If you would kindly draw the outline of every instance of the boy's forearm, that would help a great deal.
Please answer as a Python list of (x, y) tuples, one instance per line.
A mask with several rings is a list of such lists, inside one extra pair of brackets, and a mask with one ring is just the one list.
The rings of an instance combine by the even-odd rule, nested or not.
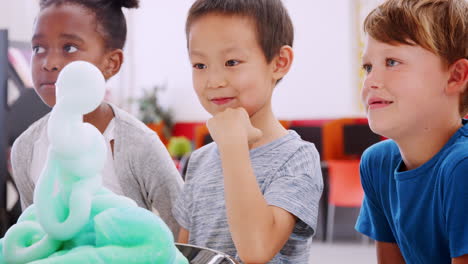
[(376, 247), (378, 263), (381, 264), (405, 264), (405, 261), (397, 244), (395, 243), (390, 243), (377, 241), (376, 243)]
[(179, 231), (178, 237), (177, 240), (178, 243), (182, 243), (187, 244), (189, 240), (189, 231), (186, 229), (182, 227), (181, 227)]
[(455, 258), (452, 259), (452, 264), (468, 264), (468, 254), (465, 254), (465, 255)]
[(274, 252), (270, 254), (272, 241), (273, 230), (275, 222), (272, 210), (268, 205), (262, 194), (253, 171), (250, 160), (249, 147), (247, 143), (243, 143), (229, 142), (231, 143), (219, 147), (222, 163), (224, 178), (226, 208), (228, 221), (232, 237), (240, 256), (247, 256), (261, 259), (268, 255), (274, 256)]

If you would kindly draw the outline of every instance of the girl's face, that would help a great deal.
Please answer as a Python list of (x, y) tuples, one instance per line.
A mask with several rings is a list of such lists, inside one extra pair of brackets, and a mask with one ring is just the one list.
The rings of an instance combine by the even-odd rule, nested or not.
[(40, 12), (35, 23), (34, 28), (32, 42), (33, 55), (32, 56), (32, 75), (35, 90), (41, 98), (48, 106), (52, 107), (56, 104), (55, 89), (55, 85), (59, 72), (69, 63), (78, 60), (87, 61), (95, 65), (104, 73), (106, 61), (106, 51), (104, 39), (98, 31), (98, 27), (94, 14), (84, 7), (74, 4), (51, 5)]

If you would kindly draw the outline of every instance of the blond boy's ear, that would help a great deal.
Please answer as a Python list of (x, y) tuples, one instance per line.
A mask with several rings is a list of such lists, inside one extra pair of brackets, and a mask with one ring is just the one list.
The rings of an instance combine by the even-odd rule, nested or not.
[(455, 62), (449, 67), (449, 77), (448, 84), (446, 90), (447, 94), (451, 95), (464, 93), (463, 92), (467, 89), (468, 79), (468, 59), (460, 59)]
[(273, 76), (275, 80), (279, 80), (283, 78), (288, 72), (290, 69), (294, 58), (294, 54), (293, 50), (290, 46), (286, 45), (285, 45), (280, 48), (278, 55), (274, 57), (272, 65), (273, 67)]
[(115, 49), (106, 54), (104, 65), (104, 69), (102, 69), (105, 79), (107, 80), (119, 72), (123, 62), (123, 51), (120, 49)]

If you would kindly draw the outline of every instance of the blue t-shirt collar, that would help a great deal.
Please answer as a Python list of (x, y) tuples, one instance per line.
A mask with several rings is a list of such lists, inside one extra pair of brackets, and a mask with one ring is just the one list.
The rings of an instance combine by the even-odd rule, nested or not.
[(432, 169), (434, 165), (448, 148), (453, 145), (460, 136), (468, 136), (468, 119), (462, 119), (462, 127), (458, 129), (441, 150), (428, 161), (416, 169), (403, 171), (400, 170), (404, 165), (403, 161), (400, 153), (400, 161), (396, 167), (394, 173), (395, 180), (405, 180), (410, 179), (416, 177), (420, 175), (424, 175), (426, 171)]

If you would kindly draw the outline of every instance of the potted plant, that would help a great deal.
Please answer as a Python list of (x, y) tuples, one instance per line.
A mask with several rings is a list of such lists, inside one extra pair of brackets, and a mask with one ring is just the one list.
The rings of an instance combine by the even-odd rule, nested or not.
[(143, 95), (135, 101), (138, 105), (138, 115), (139, 119), (158, 134), (164, 144), (166, 144), (168, 139), (171, 137), (172, 131), (174, 124), (173, 116), (170, 110), (164, 109), (159, 103), (157, 94), (161, 91), (165, 90), (165, 86), (161, 86), (156, 85), (152, 89), (143, 91)]

